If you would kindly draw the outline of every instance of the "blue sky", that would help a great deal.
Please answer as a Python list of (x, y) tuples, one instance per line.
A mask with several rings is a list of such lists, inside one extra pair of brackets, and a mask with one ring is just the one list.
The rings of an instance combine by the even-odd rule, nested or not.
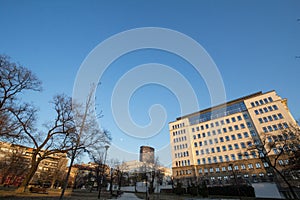
[[(126, 30), (144, 27), (159, 27), (171, 29), (182, 33), (192, 38), (204, 47), (214, 61), (222, 77), (228, 101), (258, 91), (276, 90), (281, 97), (288, 98), (288, 105), (296, 119), (300, 119), (299, 89), (300, 57), (300, 1), (255, 1), (237, 1), (232, 0), (222, 1), (137, 1), (133, 0), (127, 1), (76, 1), (0, 0), (0, 53), (10, 56), (12, 60), (18, 62), (32, 70), (43, 82), (44, 91), (38, 94), (32, 93), (26, 95), (26, 99), (35, 103), (40, 109), (40, 119), (41, 123), (51, 118), (51, 108), (49, 102), (54, 94), (61, 93), (72, 95), (75, 78), (81, 64), (88, 54), (100, 43), (112, 36)], [(162, 104), (167, 114), (166, 121), (160, 132), (154, 136), (142, 139), (131, 137), (123, 132), (114, 121), (111, 108), (111, 98), (113, 89), (121, 77), (136, 66), (148, 63), (159, 63), (169, 66), (184, 76), (190, 83), (199, 101), (200, 110), (211, 106), (210, 95), (203, 79), (187, 61), (171, 53), (153, 49), (144, 49), (123, 55), (112, 63), (101, 78), (101, 84), (97, 90), (97, 110), (102, 110), (104, 117), (100, 120), (100, 124), (111, 132), (114, 146), (118, 147), (121, 151), (111, 148), (109, 152), (109, 158), (117, 157), (122, 160), (129, 160), (138, 159), (139, 145), (150, 145), (159, 150), (165, 149), (159, 157), (164, 164), (170, 164), (169, 150), (164, 148), (169, 144), (168, 122), (173, 121), (181, 114), (178, 101), (170, 89), (156, 84), (149, 84), (142, 87), (133, 93), (129, 102), (130, 114), (135, 123), (141, 126), (146, 126), (149, 122), (148, 109), (155, 104)]]

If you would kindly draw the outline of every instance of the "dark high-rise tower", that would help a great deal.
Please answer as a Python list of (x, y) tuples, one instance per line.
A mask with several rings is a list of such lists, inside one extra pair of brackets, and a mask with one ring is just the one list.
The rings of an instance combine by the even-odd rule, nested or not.
[(153, 148), (149, 146), (141, 146), (140, 149), (140, 161), (143, 162), (150, 163), (154, 163), (154, 148)]

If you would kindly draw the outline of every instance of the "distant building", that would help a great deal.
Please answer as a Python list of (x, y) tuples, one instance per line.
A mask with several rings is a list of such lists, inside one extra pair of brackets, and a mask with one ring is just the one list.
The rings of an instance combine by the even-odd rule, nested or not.
[(149, 146), (141, 146), (140, 149), (140, 162), (150, 163), (154, 164), (154, 148)]
[[(7, 185), (13, 185), (17, 186), (21, 184), (25, 177), (30, 167), (31, 163), (31, 154), (36, 150), (33, 148), (4, 142), (0, 142), (0, 184)], [(50, 157), (41, 161), (36, 172), (31, 180), (30, 184), (38, 184), (46, 187), (55, 186), (60, 184), (64, 176), (68, 161), (66, 154), (62, 153), (51, 154)]]

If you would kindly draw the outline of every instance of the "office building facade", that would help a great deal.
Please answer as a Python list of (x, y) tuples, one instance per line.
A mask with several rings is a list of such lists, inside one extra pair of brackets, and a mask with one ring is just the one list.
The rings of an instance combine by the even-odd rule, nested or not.
[[(172, 157), (172, 171), (174, 179), (180, 180), (183, 182), (206, 180), (209, 185), (222, 185), (228, 183), (234, 179), (241, 181), (251, 182), (272, 181), (274, 174), (267, 162), (264, 162), (260, 157), (262, 153), (252, 147), (263, 142), (266, 133), (275, 135), (284, 129), (292, 125), (297, 125), (287, 106), (287, 99), (284, 99), (277, 95), (275, 91), (271, 91), (265, 93), (259, 92), (210, 108), (184, 116), (178, 118), (174, 121), (169, 123), (170, 137)], [(277, 160), (279, 168), (284, 165), (288, 160)], [(272, 149), (273, 153), (276, 154), (276, 149)]]

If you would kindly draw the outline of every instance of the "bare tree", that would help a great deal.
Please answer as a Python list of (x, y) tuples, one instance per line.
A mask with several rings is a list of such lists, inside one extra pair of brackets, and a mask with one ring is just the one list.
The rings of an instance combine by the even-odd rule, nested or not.
[(24, 135), (33, 146), (33, 150), (31, 154), (31, 164), (28, 172), (24, 180), (16, 192), (22, 192), (24, 191), (34, 175), (41, 161), (48, 158), (51, 158), (52, 155), (58, 153), (64, 153), (68, 152), (71, 148), (72, 141), (70, 140), (70, 136), (74, 131), (74, 123), (72, 115), (72, 105), (71, 98), (64, 95), (58, 95), (53, 98), (52, 103), (56, 114), (55, 119), (51, 122), (45, 124), (45, 132), (42, 131), (38, 132), (30, 127), (27, 126), (27, 120), (25, 120), (17, 113), (13, 112), (24, 131)]
[(95, 90), (95, 86), (92, 86), (90, 92), (86, 98), (82, 103), (78, 102), (73, 98), (72, 109), (73, 118), (75, 129), (71, 136), (72, 149), (69, 152), (70, 160), (71, 158), (70, 164), (63, 189), (61, 194), (60, 199), (63, 199), (64, 194), (67, 184), (73, 163), (76, 157), (81, 153), (85, 151), (90, 152), (96, 149), (100, 149), (110, 142), (110, 137), (107, 131), (103, 131), (101, 130), (97, 121), (97, 117), (94, 108), (94, 102), (93, 95)]
[(270, 167), (273, 172), (278, 175), (277, 177), (284, 181), (287, 186), (292, 194), (292, 198), (298, 198), (293, 188), (292, 181), (288, 178), (290, 174), (300, 169), (299, 162), (299, 157), (298, 157), (300, 149), (300, 131), (299, 126), (295, 124), (292, 124), (281, 130), (276, 134), (272, 133), (266, 133), (262, 134), (261, 142), (254, 142), (253, 146), (248, 149), (252, 151), (256, 149), (262, 161), (267, 163)]
[[(11, 62), (7, 56), (0, 55), (0, 137), (3, 139), (15, 139), (20, 136), (23, 130), (25, 124), (27, 129), (33, 128), (33, 124), (35, 120), (35, 115), (36, 109), (33, 108), (33, 106), (27, 103), (23, 103), (21, 100), (22, 95), (27, 91), (41, 91), (41, 82), (31, 71), (26, 68)], [(21, 119), (27, 123), (22, 125), (17, 118), (17, 117)]]

